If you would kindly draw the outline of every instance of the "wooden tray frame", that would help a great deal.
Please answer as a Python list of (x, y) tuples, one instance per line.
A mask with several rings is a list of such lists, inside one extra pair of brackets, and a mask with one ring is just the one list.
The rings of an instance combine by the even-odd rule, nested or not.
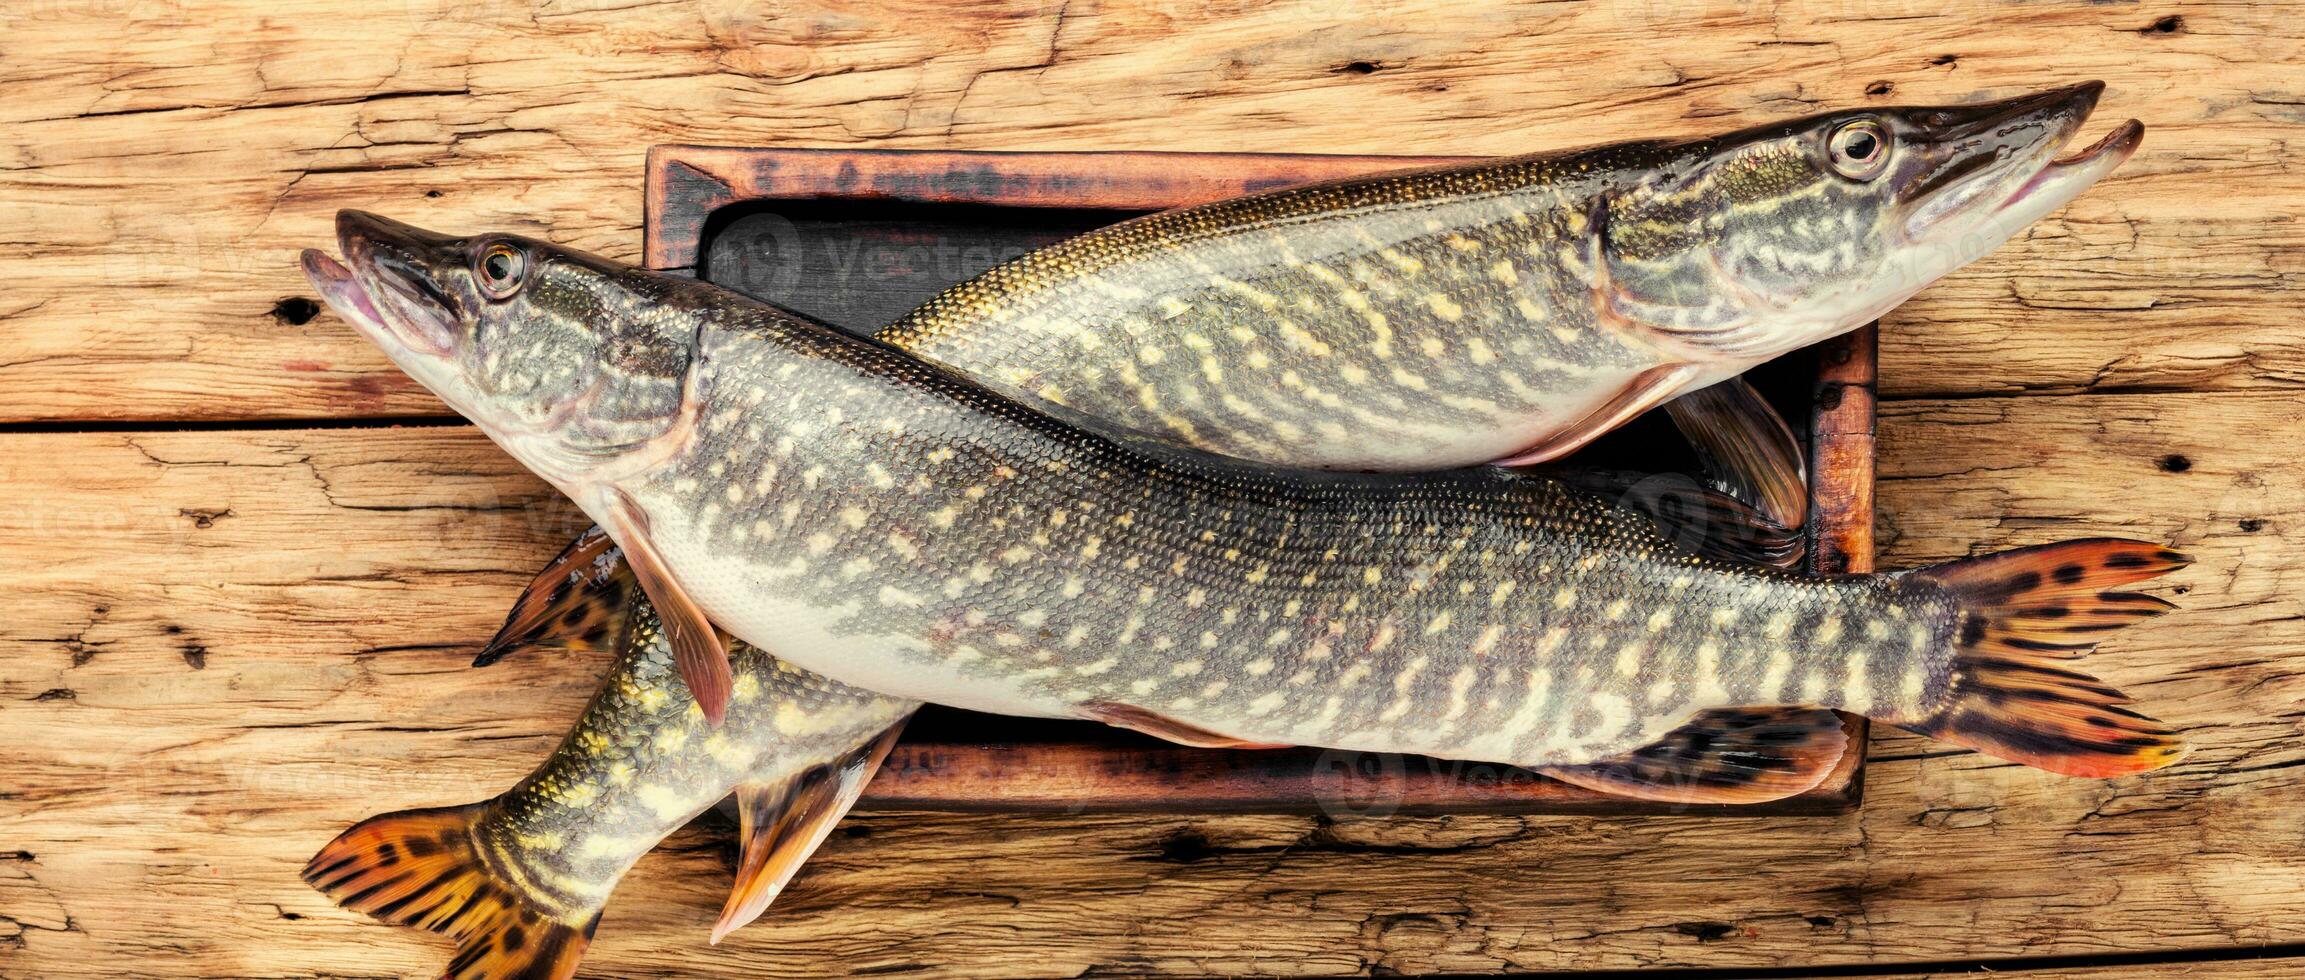
[[(1332, 816), (1451, 813), (1833, 815), (1860, 805), (1868, 728), (1864, 718), (1843, 716), (1852, 749), (1822, 784), (1790, 799), (1740, 807), (1666, 805), (1604, 796), (1512, 767), (1316, 749), (1250, 751), (1189, 749), (1115, 729), (1084, 729), (1084, 737), (1057, 741), (905, 736), (860, 799), (859, 808), (886, 810), (1325, 813)], [(694, 271), (713, 215), (729, 206), (771, 201), (844, 200), (1156, 212), (1296, 184), (1406, 168), (1465, 162), (1474, 158), (1227, 153), (872, 151), (659, 145), (647, 158), (644, 263), (655, 270)], [(1827, 574), (1872, 570), (1876, 327), (1869, 327), (1817, 347), (1811, 421), (1811, 568)]]

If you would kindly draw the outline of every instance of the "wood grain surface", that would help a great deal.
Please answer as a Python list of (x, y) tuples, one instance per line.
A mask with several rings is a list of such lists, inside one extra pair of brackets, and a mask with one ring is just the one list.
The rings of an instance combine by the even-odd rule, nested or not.
[(348, 822), (383, 809), (481, 798), (509, 786), (557, 740), (604, 665), (582, 657), (463, 667), (529, 572), (579, 526), (573, 511), (393, 370), (331, 315), (316, 312), (291, 260), (347, 205), (448, 229), (510, 228), (636, 258), (644, 148), (657, 142), (894, 148), (1173, 149), (1492, 155), (1624, 137), (1702, 133), (1828, 107), (1973, 99), (2104, 77), (2103, 116), (2147, 121), (2144, 151), (2087, 197), (1892, 314), (1883, 333), (1878, 540), (1885, 569), (2086, 534), (2168, 539), (2200, 559), (2173, 579), (2183, 611), (2114, 640), (2091, 663), (2199, 746), (2173, 771), (2107, 783), (2049, 777), (1892, 732), (1877, 735), (1863, 810), (1836, 818), (1337, 817), (867, 814), (849, 821), (767, 917), (712, 948), (703, 939), (728, 883), (729, 834), (709, 824), (680, 832), (623, 884), (586, 967), (590, 976), (1309, 976), (1688, 969), (1734, 977), (1866, 976), (2283, 977), (2305, 973), (2305, 465), (2296, 450), (2305, 367), (2304, 75), (2296, 4), (1870, 2), (1279, 4), (1145, 0), (885, 4), (458, 0), (24, 0), (0, 6), (0, 430), (0, 842), (0, 976), (427, 976), (446, 962), (446, 943), (336, 910), (295, 878), (297, 865)]

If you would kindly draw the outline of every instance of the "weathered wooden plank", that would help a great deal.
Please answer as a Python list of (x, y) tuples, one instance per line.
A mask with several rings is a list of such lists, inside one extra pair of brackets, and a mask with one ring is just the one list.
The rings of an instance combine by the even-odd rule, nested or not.
[[(1884, 568), (2080, 534), (2123, 533), (2176, 541), (2201, 559), (2174, 579), (2184, 610), (2114, 641), (2090, 664), (2192, 736), (2199, 750), (2171, 772), (2107, 783), (2060, 779), (1891, 733), (1877, 740), (1864, 809), (1841, 818), (1337, 817), (870, 814), (853, 819), (766, 918), (713, 949), (701, 943), (729, 874), (726, 833), (692, 828), (637, 868), (602, 924), (592, 975), (648, 975), (671, 970), (791, 977), (870, 971), (948, 976), (1241, 975), (1843, 965), (2204, 949), (2303, 941), (2305, 647), (2294, 553), (2305, 534), (2305, 467), (2282, 440), (2234, 435), (2294, 431), (2305, 408), (2278, 392), (1995, 399), (1893, 404), (1881, 422)], [(503, 789), (546, 752), (595, 680), (597, 660), (530, 658), (475, 672), (462, 666), (527, 574), (575, 528), (576, 515), (468, 428), (0, 435), (0, 577), (12, 614), (0, 623), (0, 744), (10, 778), (0, 802), (0, 973), (47, 976), (213, 973), (254, 976), (427, 975), (444, 961), (443, 943), (333, 909), (294, 875), (303, 858), (351, 820), (383, 809), (475, 799)]]
[(1997, 977), (2003, 980), (2177, 980), (2287, 980), (2305, 974), (2305, 961), (2294, 957), (2270, 957), (2259, 959), (2157, 962), (2102, 966), (2059, 967), (2036, 969), (2021, 964), (1997, 963), (1990, 966), (1879, 975), (1876, 980), (1984, 980)]
[(1890, 394), (2198, 388), (2295, 390), (2305, 370), (2293, 314), (2305, 298), (2305, 174), (2298, 169), (2300, 19), (2293, 3), (2089, 5), (1790, 2), (1248, 4), (1096, 3), (780, 5), (772, 12), (703, 0), (553, 3), (130, 0), (114, 3), (26, 2), (0, 9), (0, 322), (0, 420), (243, 418), (424, 415), (443, 410), (328, 314), (309, 321), (294, 251), (326, 241), (332, 211), (357, 205), (446, 229), (515, 228), (626, 258), (638, 255), (643, 150), (659, 141), (900, 148), (1163, 149), (1502, 154), (1637, 136), (1701, 133), (1831, 106), (1956, 100), (2099, 77), (2113, 83), (2102, 112), (2149, 122), (2146, 149), (2098, 191), (1892, 316), (1882, 350)]

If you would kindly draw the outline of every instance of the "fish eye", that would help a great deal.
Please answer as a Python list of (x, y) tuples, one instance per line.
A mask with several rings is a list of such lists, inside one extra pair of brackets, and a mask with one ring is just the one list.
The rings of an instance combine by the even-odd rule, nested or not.
[(1835, 171), (1850, 179), (1867, 180), (1883, 172), (1889, 155), (1889, 136), (1878, 122), (1870, 119), (1861, 119), (1844, 124), (1833, 131), (1828, 140), (1828, 156)]
[(482, 249), (474, 260), (475, 280), (483, 294), (494, 300), (505, 300), (518, 291), (523, 282), (526, 269), (526, 255), (515, 246), (504, 242), (495, 242)]

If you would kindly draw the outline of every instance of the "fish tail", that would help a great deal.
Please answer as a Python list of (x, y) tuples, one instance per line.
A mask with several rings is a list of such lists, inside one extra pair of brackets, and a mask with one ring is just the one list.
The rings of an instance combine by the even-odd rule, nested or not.
[(303, 870), (304, 880), (342, 907), (367, 913), (381, 921), (446, 934), (455, 940), (459, 949), (444, 975), (459, 980), (502, 977), (540, 980), (572, 977), (590, 942), (599, 915), (596, 910), (581, 921), (569, 921), (493, 871), (474, 844), (473, 827), (485, 804), (401, 811), (372, 817), (350, 828), (320, 851)]
[(1909, 579), (1933, 583), (1950, 592), (1957, 602), (1949, 691), (1924, 718), (1883, 720), (2000, 758), (2069, 776), (2110, 777), (2163, 768), (2181, 759), (2187, 750), (2171, 728), (2123, 706), (2133, 700), (2098, 679), (2057, 663), (2086, 655), (2111, 632), (2159, 615), (2175, 607), (2156, 597), (2111, 588), (2164, 575), (2191, 563), (2188, 557), (2150, 542), (2100, 538), (2070, 541), (1948, 563), (1908, 573)]

